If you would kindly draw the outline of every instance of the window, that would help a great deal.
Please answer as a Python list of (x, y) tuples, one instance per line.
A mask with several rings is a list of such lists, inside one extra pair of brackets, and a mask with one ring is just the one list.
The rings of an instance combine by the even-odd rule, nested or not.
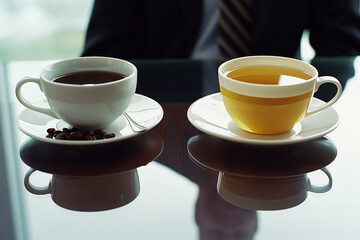
[(19, 60), (56, 59), (79, 56), (82, 50), (84, 42), (86, 28), (90, 17), (93, 0), (78, 0), (74, 1), (68, 0), (0, 0), (0, 61)]

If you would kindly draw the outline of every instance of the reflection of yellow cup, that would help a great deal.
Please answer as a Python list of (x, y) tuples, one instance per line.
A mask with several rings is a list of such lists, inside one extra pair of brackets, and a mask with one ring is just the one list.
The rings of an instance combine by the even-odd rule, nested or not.
[[(319, 77), (316, 68), (309, 64), (299, 60), (289, 58), (272, 56), (252, 56), (229, 60), (221, 65), (218, 70), (220, 88), (224, 103), (227, 111), (235, 123), (241, 128), (246, 131), (258, 134), (277, 134), (286, 132), (292, 129), (292, 127), (304, 117), (321, 111), (335, 103), (340, 96), (342, 88), (338, 80), (333, 77), (328, 76), (324, 77)], [(331, 83), (337, 85), (337, 93), (329, 102), (311, 111), (308, 110), (309, 104), (313, 94), (319, 87), (322, 83)]]
[(236, 206), (243, 208), (255, 210), (277, 210), (289, 208), (296, 206), (303, 202), (306, 199), (308, 191), (316, 193), (324, 193), (330, 190), (332, 186), (332, 177), (330, 173), (325, 167), (320, 170), (328, 177), (328, 183), (323, 186), (313, 186), (306, 174), (304, 174), (293, 176), (275, 178), (267, 177), (245, 177), (219, 172), (218, 183), (217, 187), (219, 195), (226, 201)]

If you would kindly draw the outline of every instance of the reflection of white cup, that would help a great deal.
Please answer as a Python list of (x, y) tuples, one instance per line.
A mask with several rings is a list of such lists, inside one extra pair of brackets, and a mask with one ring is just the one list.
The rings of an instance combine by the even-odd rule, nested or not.
[(24, 184), (27, 190), (32, 193), (37, 195), (50, 194), (54, 202), (60, 206), (70, 210), (83, 211), (102, 211), (117, 208), (125, 205), (133, 201), (138, 195), (140, 191), (140, 186), (138, 174), (136, 169), (124, 172), (106, 175), (90, 176), (74, 176), (58, 175), (54, 174), (48, 186), (44, 187), (38, 187), (31, 184), (30, 179), (31, 175), (37, 170), (31, 169), (26, 174), (24, 180)]
[(308, 191), (316, 193), (323, 193), (329, 191), (332, 186), (332, 178), (330, 172), (325, 168), (320, 169), (325, 173), (329, 180), (328, 184), (319, 187), (312, 185), (306, 174), (286, 177), (275, 177), (271, 178), (267, 177), (243, 177), (219, 172), (218, 183), (217, 187), (219, 195), (226, 201), (236, 206), (243, 208), (255, 210), (276, 210), (290, 208), (300, 204), (306, 199)]
[[(32, 110), (46, 114), (56, 118), (59, 118), (71, 125), (77, 127), (91, 129), (99, 129), (107, 127), (119, 117), (126, 109), (130, 103), (131, 99), (135, 92), (137, 81), (137, 70), (135, 66), (129, 62), (119, 59), (103, 57), (81, 57), (61, 61), (48, 65), (41, 71), (40, 78), (34, 78), (26, 77), (19, 81), (16, 87), (16, 95), (19, 101), (26, 107)], [(83, 71), (106, 71), (124, 74), (126, 77), (122, 79), (106, 83), (89, 85), (80, 85), (59, 83), (52, 81), (56, 78), (63, 75)], [(46, 107), (37, 106), (27, 100), (22, 94), (21, 89), (23, 85), (30, 82), (36, 83), (44, 93), (50, 106)]]
[[(305, 62), (295, 59), (273, 56), (249, 56), (230, 60), (222, 64), (218, 69), (220, 89), (225, 107), (230, 116), (239, 127), (249, 132), (260, 134), (276, 134), (283, 133), (288, 131), (305, 116), (309, 116), (325, 109), (329, 107), (337, 101), (340, 96), (342, 89), (341, 85), (336, 78), (329, 76), (319, 77), (316, 68)], [(337, 88), (337, 93), (329, 102), (315, 109), (309, 110), (309, 104), (313, 95), (323, 83), (328, 83), (335, 84)], [(282, 79), (288, 79), (290, 83), (282, 84)], [(252, 69), (252, 73), (245, 69)]]

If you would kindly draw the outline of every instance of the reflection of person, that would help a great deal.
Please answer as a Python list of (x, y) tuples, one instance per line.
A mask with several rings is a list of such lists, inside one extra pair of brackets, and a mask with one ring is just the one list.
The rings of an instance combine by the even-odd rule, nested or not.
[[(187, 120), (186, 113), (188, 108), (187, 104), (179, 105), (175, 103), (170, 105), (164, 104), (164, 110), (167, 114), (159, 125), (154, 129), (163, 139), (165, 143), (163, 151), (161, 155), (156, 161), (173, 170), (198, 185), (199, 189), (199, 193), (197, 197), (194, 216), (199, 229), (199, 232), (202, 240), (221, 239), (236, 239), (241, 240), (248, 239), (252, 239), (256, 233), (257, 225), (257, 218), (256, 211), (239, 208), (230, 204), (221, 198), (218, 194), (216, 185), (218, 176), (217, 172), (211, 172), (199, 167), (189, 158), (189, 154), (187, 150), (187, 143), (189, 138), (199, 133)], [(171, 124), (176, 128), (168, 128)], [(216, 236), (224, 236), (217, 239)]]
[[(217, 20), (220, 14), (219, 0), (195, 0), (169, 1), (165, 0), (151, 1), (140, 0), (134, 1), (123, 1), (95, 0), (92, 15), (89, 23), (83, 55), (101, 55), (128, 59), (145, 58), (217, 58), (217, 50), (216, 35), (217, 29)], [(310, 42), (316, 52), (317, 56), (347, 56), (360, 55), (360, 31), (359, 0), (299, 0), (289, 1), (267, 0), (251, 0), (252, 6), (251, 54), (265, 54), (298, 57), (300, 41), (304, 29), (308, 29), (310, 33)]]
[(199, 192), (195, 207), (195, 219), (199, 229), (199, 235), (201, 240), (249, 240), (254, 239), (257, 229), (257, 215), (255, 210), (249, 210), (235, 206), (222, 199), (218, 193), (216, 187), (218, 176), (215, 172), (209, 172), (197, 166), (193, 163), (189, 163), (186, 169), (175, 166), (173, 161), (167, 161), (162, 163), (181, 174), (197, 184), (199, 187)]
[[(252, 240), (256, 234), (258, 218), (255, 210), (249, 210), (235, 206), (222, 199), (218, 193), (216, 186), (218, 177), (217, 173), (205, 170), (199, 167), (189, 160), (185, 159), (181, 160), (184, 156), (182, 151), (178, 151), (177, 159), (165, 159), (161, 158), (156, 160), (166, 166), (187, 178), (199, 186), (199, 193), (197, 197), (195, 208), (195, 220), (199, 230), (199, 239), (204, 240)], [(178, 146), (171, 146), (171, 140), (164, 150), (163, 156), (167, 154), (168, 149), (174, 147), (181, 149), (184, 149), (181, 141), (173, 144)], [(181, 161), (180, 165), (177, 161)]]
[(248, 240), (253, 239), (257, 229), (257, 216), (255, 211), (239, 208), (232, 205), (223, 200), (218, 194), (215, 187), (212, 185), (208, 184), (203, 186), (200, 186), (198, 199), (196, 205), (196, 221), (199, 227), (200, 239), (209, 240), (229, 240), (233, 239), (242, 240)]

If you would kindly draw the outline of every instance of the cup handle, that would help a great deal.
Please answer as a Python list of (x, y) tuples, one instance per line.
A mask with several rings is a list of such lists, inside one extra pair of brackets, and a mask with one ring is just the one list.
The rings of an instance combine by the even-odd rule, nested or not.
[(340, 83), (335, 77), (329, 76), (323, 76), (317, 78), (315, 88), (315, 92), (317, 91), (321, 84), (322, 85), (324, 83), (330, 83), (335, 84), (337, 88), (337, 92), (333, 98), (330, 101), (323, 105), (313, 110), (309, 111), (305, 114), (305, 116), (309, 116), (319, 112), (329, 107), (335, 103), (339, 98), (341, 94), (342, 90), (342, 87)]
[(37, 106), (31, 103), (22, 96), (21, 91), (22, 86), (27, 83), (32, 82), (37, 84), (42, 92), (43, 92), (41, 84), (41, 80), (37, 78), (25, 77), (19, 81), (16, 86), (15, 92), (16, 96), (20, 103), (24, 105), (26, 107), (32, 110), (48, 115), (54, 118), (59, 118), (53, 112), (50, 107), (43, 107)]
[(24, 184), (26, 189), (31, 193), (38, 195), (42, 195), (50, 193), (51, 192), (50, 188), (51, 190), (50, 184), (51, 186), (51, 182), (49, 182), (48, 186), (44, 187), (37, 187), (31, 184), (30, 181), (30, 177), (36, 170), (32, 168), (30, 168), (27, 172), (24, 179)]
[(329, 182), (324, 186), (319, 187), (317, 186), (313, 186), (310, 181), (308, 178), (307, 185), (307, 190), (311, 192), (318, 193), (324, 193), (329, 191), (332, 187), (332, 182), (333, 184), (331, 173), (326, 169), (328, 168), (326, 168), (319, 169), (325, 173), (329, 180)]

